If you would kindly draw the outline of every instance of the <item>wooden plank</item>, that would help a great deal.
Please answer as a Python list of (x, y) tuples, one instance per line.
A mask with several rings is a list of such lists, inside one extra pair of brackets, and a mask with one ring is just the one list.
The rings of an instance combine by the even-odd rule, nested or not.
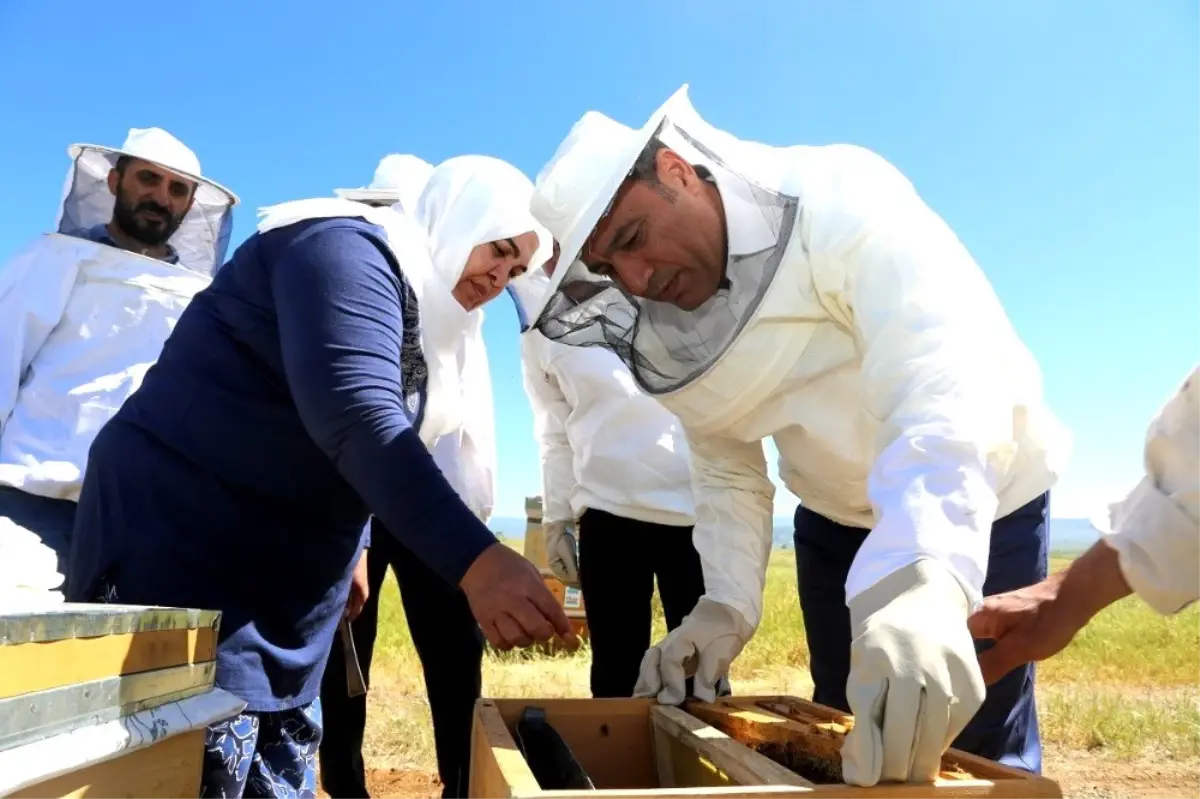
[(679, 786), (680, 782), (676, 775), (675, 761), (678, 759), (676, 750), (683, 745), (672, 738), (662, 726), (654, 723), (655, 718), (651, 717), (652, 731), (652, 740), (658, 777), (658, 784), (660, 788), (674, 788)]
[[(685, 751), (684, 757), (673, 756), (668, 781), (663, 787), (729, 784), (748, 786), (753, 785), (784, 785), (799, 786), (811, 789), (814, 785), (794, 772), (779, 765), (696, 718), (674, 707), (655, 706), (650, 709), (651, 722), (657, 731), (679, 743)], [(697, 769), (691, 766), (699, 756), (709, 768)], [(686, 781), (681, 781), (680, 774), (685, 768), (690, 776)], [(718, 772), (710, 777), (705, 773), (714, 771)], [(660, 760), (660, 783), (662, 775)]]
[(0, 646), (0, 699), (67, 685), (169, 667), (215, 660), (216, 631), (208, 627), (196, 629), (178, 629), (131, 633), (90, 638), (72, 638), (53, 641)]
[(472, 746), (468, 793), (473, 799), (510, 799), (516, 797), (535, 797), (542, 793), (537, 781), (518, 748), (500, 712), (491, 700), (481, 698), (476, 704), (472, 730)]
[(136, 797), (162, 797), (166, 799), (180, 799), (199, 796), (204, 745), (204, 729), (199, 729), (177, 735), (155, 744), (107, 761), (27, 787), (11, 795), (14, 799), (31, 799), (35, 797), (105, 797), (113, 799), (132, 799)]

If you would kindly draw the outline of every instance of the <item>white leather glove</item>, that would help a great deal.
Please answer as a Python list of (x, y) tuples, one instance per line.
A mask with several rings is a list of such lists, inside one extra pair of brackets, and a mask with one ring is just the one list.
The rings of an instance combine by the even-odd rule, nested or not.
[(842, 748), (843, 778), (849, 785), (872, 786), (881, 781), (928, 782), (937, 776), (942, 755), (974, 715), (985, 698), (985, 687), (967, 624), (969, 602), (960, 584), (941, 563), (925, 559), (896, 571), (849, 602), (852, 638), (847, 697), (855, 722)]
[(544, 535), (549, 568), (560, 581), (571, 587), (578, 587), (579, 582), (576, 538), (572, 526), (565, 522), (549, 522), (543, 524)]
[(693, 691), (697, 698), (710, 702), (715, 700), (718, 686), (727, 691), (723, 678), (728, 674), (730, 665), (755, 632), (736, 609), (706, 598), (701, 598), (691, 613), (687, 615), (679, 626), (646, 652), (641, 663), (639, 677), (633, 693), (635, 697), (657, 697), (660, 704), (677, 705), (686, 700), (686, 680), (691, 667), (695, 667)]

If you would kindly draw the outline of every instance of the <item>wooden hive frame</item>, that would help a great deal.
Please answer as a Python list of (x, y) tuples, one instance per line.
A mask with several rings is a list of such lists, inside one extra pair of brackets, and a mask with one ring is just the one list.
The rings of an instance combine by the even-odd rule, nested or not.
[[(560, 700), (484, 699), (477, 704), (473, 734), (469, 797), (525, 799), (579, 799), (590, 796), (618, 799), (698, 799), (702, 797), (832, 797), (843, 799), (854, 797), (1062, 797), (1056, 783), (952, 749), (943, 761), (947, 772), (933, 784), (887, 784), (866, 788), (809, 779), (760, 752), (779, 757), (779, 746), (802, 751), (818, 760), (840, 764), (840, 746), (852, 720), (834, 710), (789, 696), (731, 698), (714, 703), (688, 703), (685, 711), (638, 699)], [(586, 791), (543, 790), (520, 752), (511, 731), (524, 708), (531, 705), (544, 709), (548, 722), (564, 737), (585, 770), (594, 777), (598, 789)]]
[(789, 760), (814, 780), (814, 791), (807, 795), (813, 797), (1008, 797), (1012, 799), (1027, 797), (1062, 797), (1061, 790), (1054, 781), (1012, 768), (960, 750), (950, 749), (943, 758), (941, 776), (932, 784), (883, 784), (867, 789), (833, 781), (840, 780), (841, 749), (845, 736), (853, 726), (854, 718), (834, 709), (791, 696), (751, 696), (722, 699), (714, 703), (690, 702), (685, 706), (689, 713), (746, 746), (768, 756), (774, 761)]

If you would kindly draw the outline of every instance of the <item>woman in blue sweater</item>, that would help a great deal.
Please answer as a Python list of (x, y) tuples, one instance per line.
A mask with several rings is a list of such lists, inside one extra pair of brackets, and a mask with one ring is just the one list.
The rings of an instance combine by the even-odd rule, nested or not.
[(371, 514), (436, 573), (462, 588), (488, 641), (502, 649), (571, 634), (568, 621), (531, 564), (501, 544), (449, 486), (428, 450), (439, 437), (462, 427), (464, 402), (456, 355), (469, 311), (550, 251), (549, 240), (527, 211), (532, 185), (518, 170), (496, 159), (464, 156), (439, 165), (422, 195), (422, 224), (398, 212), (335, 199), (303, 200), (264, 210), (258, 229), (187, 308), (143, 383), (93, 441), (79, 504), (66, 592), (69, 600), (219, 609), (221, 613), (216, 684), (247, 702), (245, 713), (208, 730), (203, 796), (313, 796), (320, 729), (319, 685)]

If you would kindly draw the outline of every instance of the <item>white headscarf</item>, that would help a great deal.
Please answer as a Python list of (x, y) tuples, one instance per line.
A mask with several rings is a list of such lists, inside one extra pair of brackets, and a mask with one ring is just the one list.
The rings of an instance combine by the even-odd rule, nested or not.
[[(429, 175), (413, 216), (426, 232), (435, 278), (442, 281), (448, 293), (438, 292), (438, 306), (427, 312), (422, 303), (422, 321), (441, 352), (453, 337), (459, 342), (454, 351), (460, 395), (464, 398), (461, 429), (446, 434), (457, 438), (460, 472), (447, 475), (477, 514), (486, 519), (493, 507), (496, 454), (490, 370), (482, 329), (484, 314), (481, 308), (468, 312), (448, 294), (461, 278), (472, 250), (479, 245), (536, 231), (539, 247), (529, 260), (532, 267), (547, 260), (553, 246), (548, 232), (536, 223), (528, 209), (534, 186), (524, 174), (504, 161), (484, 156), (463, 156), (444, 161)], [(426, 414), (437, 411), (430, 406)]]

